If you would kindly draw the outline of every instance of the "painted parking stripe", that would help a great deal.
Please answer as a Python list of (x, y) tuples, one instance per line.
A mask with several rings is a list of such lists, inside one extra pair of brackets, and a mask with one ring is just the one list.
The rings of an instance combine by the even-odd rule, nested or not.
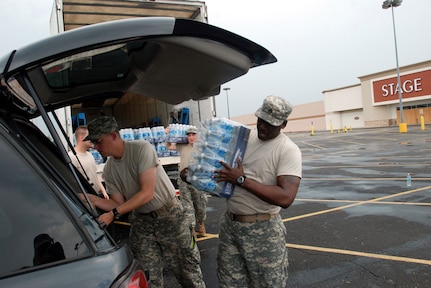
[(372, 258), (385, 260), (405, 262), (421, 264), (430, 265), (431, 267), (431, 260), (420, 259), (405, 257), (394, 256), (381, 254), (363, 252), (348, 250), (320, 247), (288, 243), (285, 245), (289, 248), (317, 251), (321, 252), (348, 255), (355, 256)]
[(299, 142), (305, 145), (306, 145), (316, 148), (324, 150), (327, 150), (327, 148), (313, 144), (303, 141)]
[(333, 212), (345, 209), (362, 205), (377, 202), (388, 199), (397, 197), (422, 191), (426, 190), (431, 189), (431, 185), (426, 187), (418, 188), (419, 189), (414, 189), (398, 193), (385, 196), (368, 200), (362, 201), (355, 203), (338, 207), (319, 211), (311, 213), (301, 215), (284, 219), (283, 218), (283, 222), (295, 221), (296, 220), (315, 216)]
[[(363, 201), (357, 200), (339, 200), (319, 199), (312, 199), (296, 198), (295, 201), (308, 202), (316, 202), (320, 203), (324, 202), (333, 203), (358, 203)], [(396, 202), (382, 201), (378, 201), (380, 202), (369, 203), (372, 204), (376, 204), (393, 205), (422, 206), (431, 206), (431, 203), (413, 202)]]
[[(355, 178), (351, 177), (347, 178), (307, 178), (305, 177), (301, 179), (303, 180), (312, 181), (406, 181), (406, 177), (398, 178), (363, 178), (365, 177)], [(376, 166), (335, 166), (335, 168), (361, 168), (374, 167)], [(431, 181), (431, 177), (416, 177), (412, 179), (415, 181)], [(319, 167), (319, 169), (322, 168), (334, 168), (334, 166), (329, 166), (325, 167)], [(410, 165), (413, 166), (417, 167), (419, 165), (414, 164)]]

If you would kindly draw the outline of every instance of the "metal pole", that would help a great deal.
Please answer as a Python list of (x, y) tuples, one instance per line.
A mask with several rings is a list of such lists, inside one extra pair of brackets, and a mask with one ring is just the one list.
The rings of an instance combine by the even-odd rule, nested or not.
[(228, 87), (222, 89), (226, 91), (226, 93), (227, 107), (228, 119), (230, 119), (230, 115), (229, 104), (229, 100), (228, 91), (231, 89)]
[(407, 132), (407, 125), (404, 121), (403, 105), (402, 100), (402, 89), (400, 76), (400, 72), (398, 58), (398, 52), (396, 34), (395, 22), (394, 11), (394, 7), (397, 7), (401, 5), (402, 1), (403, 0), (385, 0), (382, 5), (382, 8), (385, 9), (391, 8), (392, 16), (392, 20), (394, 36), (395, 52), (396, 59), (397, 77), (397, 86), (399, 97), (400, 120), (399, 127), (399, 131), (402, 132)]
[(400, 119), (401, 123), (404, 123), (403, 104), (402, 101), (402, 92), (400, 76), (400, 71), (398, 59), (398, 52), (397, 45), (396, 32), (394, 14), (394, 9), (393, 5), (391, 6), (392, 14), (394, 36), (395, 50), (396, 61), (397, 75), (398, 89), (399, 99), (400, 115)]

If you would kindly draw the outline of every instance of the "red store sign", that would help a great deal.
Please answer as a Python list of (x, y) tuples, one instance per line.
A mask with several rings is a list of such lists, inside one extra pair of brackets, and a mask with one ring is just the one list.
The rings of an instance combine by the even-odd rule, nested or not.
[[(402, 75), (400, 78), (401, 83), (402, 97), (404, 99), (423, 96), (431, 95), (431, 70), (428, 70), (419, 72), (406, 75)], [(373, 81), (373, 97), (374, 103), (380, 103), (390, 101), (399, 100), (398, 79), (396, 77), (386, 79), (377, 81)]]

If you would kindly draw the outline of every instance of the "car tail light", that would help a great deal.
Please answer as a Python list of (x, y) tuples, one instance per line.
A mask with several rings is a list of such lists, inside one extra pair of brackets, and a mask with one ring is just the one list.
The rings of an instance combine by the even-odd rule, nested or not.
[(137, 270), (131, 278), (129, 282), (126, 287), (129, 288), (148, 288), (148, 283), (145, 274), (142, 270)]
[(145, 270), (139, 262), (134, 259), (131, 264), (118, 278), (109, 288), (149, 288), (148, 280), (149, 276), (148, 270)]

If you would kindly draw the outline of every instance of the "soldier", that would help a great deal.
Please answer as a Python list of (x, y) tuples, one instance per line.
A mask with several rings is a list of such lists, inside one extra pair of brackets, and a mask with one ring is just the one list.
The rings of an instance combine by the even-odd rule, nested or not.
[(108, 225), (115, 219), (119, 219), (121, 215), (132, 212), (131, 222), (130, 243), (135, 257), (143, 261), (149, 269), (151, 287), (163, 287), (163, 267), (165, 262), (182, 287), (205, 287), (200, 266), (200, 253), (197, 247), (190, 225), (187, 223), (182, 205), (178, 200), (175, 194), (175, 189), (159, 161), (155, 150), (149, 142), (143, 140), (126, 142), (121, 138), (116, 120), (112, 117), (106, 116), (94, 120), (88, 124), (89, 135), (85, 139), (92, 141), (95, 147), (103, 157), (109, 157), (104, 168), (104, 172), (106, 187), (111, 199), (106, 199), (91, 197), (90, 199), (96, 207), (109, 212), (99, 215), (99, 221)]
[(69, 151), (69, 155), (73, 164), (87, 180), (92, 186), (98, 196), (108, 199), (109, 197), (102, 183), (97, 174), (97, 168), (95, 160), (92, 154), (87, 150), (93, 147), (93, 144), (88, 140), (84, 141), (84, 140), (88, 134), (88, 130), (86, 126), (82, 125), (77, 127), (75, 131), (75, 140), (76, 144), (74, 148), (76, 152), (76, 157), (72, 151)]
[(232, 197), (227, 200), (227, 211), (221, 218), (220, 225), (217, 264), (217, 270), (220, 287), (286, 287), (288, 275), (288, 255), (286, 245), (286, 229), (279, 214), (280, 208), (288, 208), (293, 202), (296, 196), (302, 175), (302, 158), (299, 147), (280, 131), (287, 126), (287, 119), (292, 110), (292, 106), (283, 98), (275, 96), (268, 96), (255, 114), (257, 118), (257, 131), (251, 131), (243, 160), (238, 158), (238, 166), (234, 168), (223, 162), (224, 169), (215, 171), (217, 181), (226, 181), (236, 185)]
[[(177, 150), (180, 154), (179, 172), (180, 176), (177, 181), (180, 193), (180, 198), (182, 202), (189, 220), (194, 228), (193, 229), (197, 236), (205, 236), (206, 232), (204, 221), (206, 220), (206, 209), (207, 199), (204, 192), (197, 189), (187, 181), (188, 167), (189, 161), (194, 148), (193, 145), (197, 140), (197, 135), (198, 129), (194, 126), (192, 126), (187, 129), (187, 143), (183, 144), (177, 143), (167, 142), (167, 148), (171, 150)], [(195, 227), (197, 223), (197, 232), (195, 232)]]

